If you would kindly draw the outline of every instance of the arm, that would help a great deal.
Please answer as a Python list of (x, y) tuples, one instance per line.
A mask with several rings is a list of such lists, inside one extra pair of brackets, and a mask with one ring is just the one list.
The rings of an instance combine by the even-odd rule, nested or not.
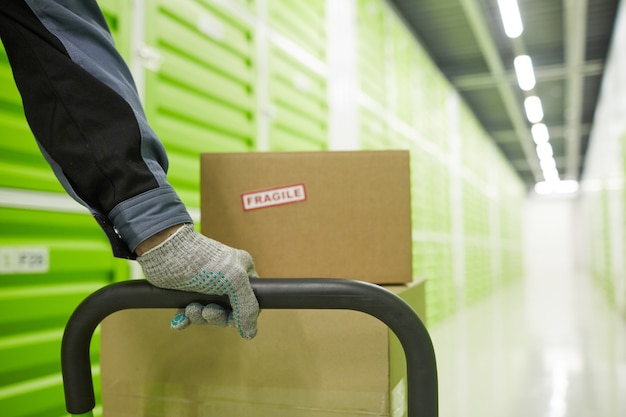
[[(252, 259), (246, 252), (231, 248), (195, 232), (190, 214), (166, 178), (168, 162), (164, 147), (148, 124), (130, 71), (116, 49), (96, 0), (16, 0), (0, 2), (0, 32), (23, 103), (27, 120), (43, 154), (66, 191), (75, 199), (88, 208), (108, 236), (115, 256), (138, 260), (148, 281), (159, 287), (229, 296), (233, 310), (227, 311), (208, 308), (191, 317), (193, 322), (229, 323), (238, 328), (242, 337), (251, 338), (255, 336), (258, 305), (248, 279), (256, 276)], [(183, 328), (189, 319), (179, 315), (176, 324)]]

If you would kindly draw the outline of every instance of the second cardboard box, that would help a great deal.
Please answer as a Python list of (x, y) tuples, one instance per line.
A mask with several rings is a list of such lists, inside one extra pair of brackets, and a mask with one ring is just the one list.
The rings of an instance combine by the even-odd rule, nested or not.
[(247, 250), (252, 254), (261, 278), (347, 278), (382, 284), (406, 283), (412, 280), (409, 152), (405, 151), (342, 151), (338, 152), (306, 152), (201, 154), (201, 215), (202, 233), (227, 245)]

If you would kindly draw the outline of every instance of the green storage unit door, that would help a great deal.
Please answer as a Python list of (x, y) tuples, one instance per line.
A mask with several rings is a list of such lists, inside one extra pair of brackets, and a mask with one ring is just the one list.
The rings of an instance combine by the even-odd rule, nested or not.
[(440, 160), (438, 156), (416, 146), (412, 149), (411, 160), (412, 206), (413, 240), (413, 260), (414, 276), (427, 279), (426, 290), (426, 306), (428, 325), (433, 326), (448, 318), (454, 314), (457, 308), (456, 293), (453, 271), (454, 255), (452, 249), (452, 236), (450, 228), (451, 218), (449, 203), (450, 189), (448, 167)]
[(434, 231), (435, 214), (433, 208), (434, 191), (433, 187), (434, 181), (434, 173), (432, 168), (434, 165), (433, 155), (416, 146), (412, 149), (411, 156), (411, 172), (412, 217), (412, 224), (414, 230), (422, 232), (430, 232)]
[(269, 97), (272, 113), (270, 128), (270, 150), (275, 151), (291, 151), (324, 150), (328, 148), (328, 103), (326, 78), (284, 50), (274, 46), (270, 48), (269, 67)]
[[(28, 127), (23, 113), (20, 96), (14, 83), (4, 50), (0, 49), (0, 335), (0, 414), (4, 417), (66, 416), (60, 369), (60, 343), (65, 323), (78, 303), (93, 291), (114, 280), (128, 278), (128, 263), (113, 259), (108, 241), (89, 213), (69, 198), (65, 193), (42, 156)], [(109, 0), (100, 2), (117, 44), (124, 55), (130, 50), (129, 2), (121, 0)], [(96, 334), (92, 348), (96, 392), (99, 393), (98, 335)]]
[(417, 102), (415, 105), (418, 116), (416, 122), (418, 133), (429, 141), (445, 152), (450, 152), (449, 145), (450, 129), (455, 129), (454, 122), (448, 118), (448, 101), (453, 91), (447, 80), (424, 51), (420, 48), (417, 54), (416, 60), (419, 67), (419, 71), (415, 76), (417, 84), (415, 98)]
[(524, 273), (521, 244), (522, 240), (522, 215), (521, 211), (523, 206), (523, 190), (521, 186), (517, 188), (510, 185), (516, 180), (515, 174), (511, 172), (510, 168), (502, 166), (499, 173), (499, 180), (498, 187), (500, 188), (499, 211), (499, 220), (500, 234), (499, 239), (502, 250), (501, 255), (502, 259), (501, 264), (501, 279), (505, 282), (509, 282), (523, 277)]
[(383, 114), (381, 114), (380, 110), (361, 105), (358, 111), (358, 124), (359, 144), (362, 149), (369, 150), (381, 150), (390, 148), (390, 132)]
[(472, 176), (482, 181), (488, 181), (488, 171), (494, 164), (497, 159), (491, 141), (487, 136), (484, 130), (475, 117), (464, 104), (461, 108), (459, 124), (462, 135), (461, 160), (462, 165), (472, 173)]
[(522, 278), (523, 274), (523, 270), (521, 249), (515, 245), (504, 245), (502, 252), (502, 282), (507, 283)]
[[(64, 416), (64, 400), (60, 370), (60, 344), (64, 326), (74, 308), (89, 294), (114, 280), (126, 277), (125, 265), (123, 261), (113, 259), (108, 242), (91, 217), (84, 214), (8, 208), (0, 208), (0, 317), (0, 409), (5, 417), (29, 416)], [(96, 337), (92, 350), (94, 369), (98, 368), (98, 345)]]
[(418, 65), (415, 41), (406, 26), (400, 20), (394, 20), (391, 26), (390, 41), (393, 71), (392, 104), (396, 117), (402, 122), (412, 126), (415, 120), (416, 112), (416, 96), (422, 92), (417, 89), (417, 81), (414, 75)]
[(411, 175), (412, 181), (412, 190), (413, 230), (427, 236), (433, 236), (433, 239), (450, 238), (451, 232), (450, 189), (448, 167), (434, 155), (422, 149), (416, 148), (412, 153)]
[(451, 221), (450, 192), (449, 168), (444, 162), (437, 159), (433, 159), (431, 165), (430, 185), (431, 195), (431, 204), (430, 208), (432, 221), (431, 226), (433, 231), (448, 235), (451, 233)]
[(466, 237), (483, 239), (490, 236), (489, 213), (489, 199), (482, 188), (471, 182), (465, 181), (463, 187), (463, 208), (465, 233)]
[(325, 61), (326, 57), (326, 0), (309, 0), (305, 1), (297, 0), (267, 0), (268, 14), (268, 24), (271, 29), (277, 33), (285, 37), (302, 48), (309, 54), (318, 60)]
[(269, 0), (267, 4), (268, 23), (271, 34), (267, 52), (268, 66), (268, 96), (270, 108), (269, 149), (273, 151), (311, 151), (328, 149), (328, 96), (326, 66), (326, 25), (325, 0), (318, 0), (305, 2), (293, 0)]
[(385, 23), (387, 10), (384, 2), (379, 0), (357, 0), (357, 39), (358, 57), (357, 68), (360, 91), (372, 100), (381, 103), (386, 103), (387, 98), (386, 77), (386, 64), (387, 60), (385, 43), (386, 39)]
[(457, 309), (456, 294), (452, 271), (452, 266), (453, 260), (452, 255), (451, 244), (444, 239), (439, 241), (418, 242), (414, 251), (419, 254), (419, 263), (423, 272), (421, 276), (427, 277), (426, 292), (426, 315), (429, 327), (435, 325), (453, 315)]
[(357, 72), (359, 93), (358, 124), (359, 143), (362, 149), (373, 150), (387, 149), (391, 147), (391, 130), (387, 122), (388, 86), (386, 31), (387, 8), (384, 2), (376, 0), (357, 0)]
[(145, 72), (145, 103), (148, 120), (167, 148), (170, 164), (168, 178), (189, 208), (199, 208), (199, 154), (203, 152), (232, 152), (252, 150), (255, 146), (256, 129), (255, 114), (256, 99), (255, 95), (254, 34), (248, 24), (215, 2), (196, 0), (182, 0), (174, 2), (163, 0), (148, 0), (146, 4), (146, 44), (156, 58), (147, 65)]
[(488, 246), (476, 242), (466, 243), (465, 250), (465, 292), (466, 302), (470, 304), (480, 300), (491, 294), (492, 288), (492, 280), (490, 256)]

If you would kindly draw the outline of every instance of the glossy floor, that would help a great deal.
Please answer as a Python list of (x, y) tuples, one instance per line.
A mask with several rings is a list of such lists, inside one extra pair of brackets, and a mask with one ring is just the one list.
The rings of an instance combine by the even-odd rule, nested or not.
[(460, 314), (430, 330), (437, 356), (440, 385), (440, 417), (626, 417), (626, 322), (605, 300), (600, 292), (585, 277), (564, 277), (559, 280), (540, 279), (526, 280), (496, 291), (493, 297), (466, 308)]

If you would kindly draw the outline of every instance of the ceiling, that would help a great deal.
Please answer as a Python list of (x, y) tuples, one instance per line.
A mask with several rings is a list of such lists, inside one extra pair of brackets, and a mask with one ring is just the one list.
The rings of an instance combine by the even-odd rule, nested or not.
[[(619, 0), (517, 0), (525, 30), (519, 38), (511, 39), (505, 35), (496, 0), (390, 0), (420, 40), (435, 62), (462, 96), (529, 189), (544, 178), (542, 173), (524, 108), (524, 98), (529, 95), (538, 95), (542, 102), (544, 113), (543, 123), (547, 125), (560, 179), (578, 180), (584, 170), (585, 156), (613, 28)], [(513, 65), (514, 57), (525, 54), (531, 56), (537, 81), (533, 90), (526, 92), (519, 88)]]

